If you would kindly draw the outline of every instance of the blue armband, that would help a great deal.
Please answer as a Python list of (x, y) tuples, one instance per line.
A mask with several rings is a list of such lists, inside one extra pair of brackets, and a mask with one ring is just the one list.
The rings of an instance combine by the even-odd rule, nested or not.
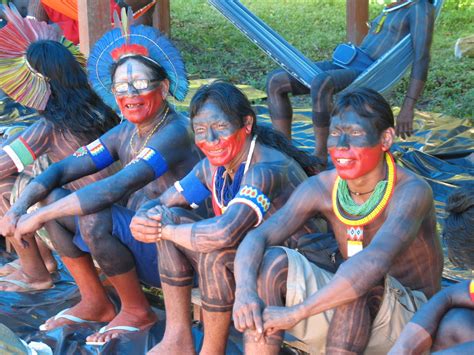
[(203, 184), (200, 179), (196, 176), (194, 171), (192, 171), (181, 180), (174, 183), (176, 190), (181, 193), (189, 204), (191, 208), (195, 209), (199, 207), (199, 203), (206, 199), (210, 194), (210, 192), (206, 185)]
[(166, 161), (158, 151), (153, 148), (147, 146), (143, 148), (137, 156), (137, 157), (132, 160), (129, 164), (133, 164), (139, 161), (143, 161), (153, 169), (155, 175), (155, 179), (159, 177), (164, 174), (168, 170), (168, 166)]
[(245, 204), (253, 209), (257, 213), (258, 220), (255, 226), (258, 226), (263, 220), (264, 216), (270, 207), (270, 199), (262, 192), (257, 188), (249, 185), (245, 185), (241, 187), (238, 193), (228, 204), (227, 208), (234, 204), (239, 203)]
[[(85, 149), (93, 161), (97, 169), (101, 170), (107, 167), (113, 163), (114, 159), (105, 145), (103, 145), (99, 138), (86, 146)], [(79, 148), (73, 155), (77, 157), (83, 155), (84, 148)]]

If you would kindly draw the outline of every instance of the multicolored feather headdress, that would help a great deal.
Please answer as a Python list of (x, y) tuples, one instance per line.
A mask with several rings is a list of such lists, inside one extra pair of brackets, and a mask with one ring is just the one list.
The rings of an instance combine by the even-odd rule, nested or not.
[(89, 78), (92, 85), (106, 103), (112, 107), (116, 107), (116, 103), (111, 90), (112, 82), (110, 70), (113, 64), (122, 58), (127, 56), (138, 55), (142, 56), (163, 68), (170, 83), (170, 94), (176, 99), (181, 101), (185, 98), (189, 86), (186, 69), (180, 53), (166, 37), (159, 31), (152, 27), (141, 25), (131, 25), (133, 18), (132, 10), (126, 11), (123, 7), (120, 21), (116, 12), (114, 16), (114, 23), (116, 27), (105, 34), (102, 38), (98, 40), (91, 52), (88, 62), (88, 68)]
[(33, 18), (23, 18), (13, 4), (9, 6), (0, 5), (8, 21), (7, 25), (0, 29), (0, 88), (14, 100), (22, 105), (33, 108), (37, 110), (44, 110), (46, 106), (51, 93), (49, 82), (48, 78), (34, 69), (28, 62), (26, 55), (29, 46), (34, 42), (41, 40), (51, 40), (60, 42), (73, 54), (81, 65), (84, 66), (86, 61), (84, 56), (80, 53), (78, 48), (71, 42), (65, 39), (58, 31), (55, 27), (49, 25), (44, 22), (40, 22)]

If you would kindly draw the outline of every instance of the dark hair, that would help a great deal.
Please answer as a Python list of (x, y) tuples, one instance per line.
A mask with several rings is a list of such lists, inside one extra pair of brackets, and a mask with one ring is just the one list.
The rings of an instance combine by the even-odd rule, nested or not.
[(360, 116), (369, 119), (376, 129), (379, 135), (385, 130), (390, 127), (394, 127), (394, 118), (392, 110), (390, 106), (383, 96), (376, 91), (368, 88), (357, 88), (341, 94), (337, 97), (332, 114), (334, 116), (341, 114), (345, 111), (351, 110)]
[(153, 76), (152, 80), (162, 80), (167, 79), (166, 73), (163, 67), (151, 60), (146, 57), (139, 55), (133, 55), (131, 56), (127, 56), (121, 58), (111, 66), (111, 77), (113, 81), (113, 79), (116, 71), (119, 66), (132, 59), (137, 61), (141, 63), (147, 67), (152, 70)]
[(96, 139), (100, 134), (104, 133), (119, 123), (120, 119), (115, 112), (102, 101), (89, 85), (85, 71), (77, 61), (70, 51), (58, 42), (49, 40), (41, 40), (31, 44), (26, 52), (27, 60), (34, 69), (48, 78), (51, 90), (51, 94), (45, 109), (41, 114), (61, 132), (68, 131), (74, 135), (89, 141)]
[(284, 153), (297, 161), (300, 166), (305, 170), (308, 175), (313, 175), (322, 170), (322, 165), (319, 159), (304, 152), (298, 149), (282, 134), (270, 128), (257, 125), (257, 118), (249, 100), (237, 87), (229, 83), (221, 81), (216, 81), (210, 84), (202, 86), (193, 97), (190, 104), (190, 116), (192, 120), (198, 113), (206, 102), (211, 102), (218, 106), (220, 110), (236, 124), (240, 127), (244, 127), (244, 117), (249, 116), (253, 117), (252, 134), (258, 134), (257, 141), (263, 144), (276, 149)]
[(448, 198), (446, 209), (448, 215), (445, 221), (443, 232), (443, 239), (448, 249), (448, 257), (456, 266), (474, 270), (474, 234), (472, 229), (474, 225), (474, 190), (471, 185), (471, 188), (458, 188)]

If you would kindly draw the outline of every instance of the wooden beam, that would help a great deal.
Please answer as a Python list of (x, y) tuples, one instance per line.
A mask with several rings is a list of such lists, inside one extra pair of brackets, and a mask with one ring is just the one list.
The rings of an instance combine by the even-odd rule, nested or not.
[(359, 44), (368, 32), (367, 22), (368, 20), (368, 9), (369, 7), (368, 0), (346, 0), (346, 30), (347, 40), (355, 44)]
[(107, 31), (111, 28), (110, 9), (110, 2), (102, 0), (78, 0), (78, 21), (80, 45), (81, 51), (88, 57), (90, 50), (99, 38)]
[(170, 4), (169, 0), (158, 0), (154, 8), (153, 17), (153, 26), (157, 28), (162, 32), (167, 34), (169, 38), (171, 36), (170, 15)]

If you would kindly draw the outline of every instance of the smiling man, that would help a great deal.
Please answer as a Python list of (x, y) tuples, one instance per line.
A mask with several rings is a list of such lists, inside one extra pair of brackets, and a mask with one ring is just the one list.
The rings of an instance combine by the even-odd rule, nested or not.
[[(151, 352), (157, 354), (195, 354), (191, 330), (191, 321), (189, 309), (194, 271), (198, 274), (203, 306), (204, 338), (201, 354), (224, 354), (229, 330), (234, 293), (233, 263), (237, 247), (247, 232), (271, 215), (283, 204), (294, 189), (308, 177), (303, 168), (312, 170), (319, 164), (316, 159), (294, 148), (286, 138), (270, 129), (257, 126), (255, 114), (246, 96), (234, 86), (223, 82), (216, 82), (198, 89), (189, 107), (196, 144), (206, 156), (187, 176), (167, 191), (158, 200), (145, 204), (133, 219), (131, 226), (133, 236), (141, 242), (157, 244), (158, 248), (160, 273), (167, 317), (166, 331), (162, 340)], [(170, 207), (180, 207), (196, 206), (207, 195), (211, 195), (215, 217), (202, 220), (185, 210)], [(310, 218), (291, 234), (295, 237), (319, 230), (315, 218)]]
[[(238, 249), (235, 263), (236, 285), (236, 299), (234, 307), (234, 319), (237, 329), (245, 332), (245, 351), (254, 354), (267, 354), (278, 353), (285, 329), (310, 346), (313, 353), (386, 353), (420, 304), (439, 290), (442, 267), (442, 254), (435, 227), (435, 214), (431, 189), (423, 180), (405, 169), (397, 166), (389, 152), (394, 136), (394, 119), (390, 106), (379, 94), (369, 89), (359, 89), (342, 95), (338, 100), (332, 117), (328, 142), (329, 151), (336, 169), (312, 177), (300, 185), (284, 206), (260, 226), (248, 234)], [(346, 260), (334, 275), (312, 264), (297, 251), (282, 247), (265, 248), (281, 244), (308, 219), (320, 212), (331, 225), (341, 253)]]
[[(194, 144), (189, 119), (174, 111), (166, 101), (168, 93), (180, 100), (184, 98), (188, 85), (184, 65), (178, 52), (168, 40), (153, 28), (141, 26), (111, 30), (98, 41), (89, 59), (89, 72), (94, 85), (110, 103), (111, 97), (107, 96), (111, 91), (126, 121), (105, 133), (97, 140), (79, 149), (71, 156), (53, 165), (31, 183), (13, 207), (23, 206), (25, 211), (32, 204), (45, 198), (48, 205), (22, 217), (16, 226), (15, 237), (19, 242), (44, 225), (52, 237), (52, 241), (79, 287), (82, 298), (78, 304), (48, 320), (40, 329), (50, 330), (67, 324), (93, 322), (109, 322), (99, 332), (88, 337), (88, 343), (99, 345), (123, 333), (147, 329), (157, 321), (142, 291), (139, 280), (156, 287), (160, 286), (155, 245), (135, 242), (130, 233), (129, 224), (137, 206), (146, 201), (157, 197), (175, 182), (185, 176), (200, 159), (199, 151)], [(103, 169), (115, 161), (120, 161), (124, 168), (116, 174), (72, 193), (60, 188), (67, 182)], [(95, 259), (121, 298), (121, 310), (117, 314), (98, 277), (91, 256)]]

